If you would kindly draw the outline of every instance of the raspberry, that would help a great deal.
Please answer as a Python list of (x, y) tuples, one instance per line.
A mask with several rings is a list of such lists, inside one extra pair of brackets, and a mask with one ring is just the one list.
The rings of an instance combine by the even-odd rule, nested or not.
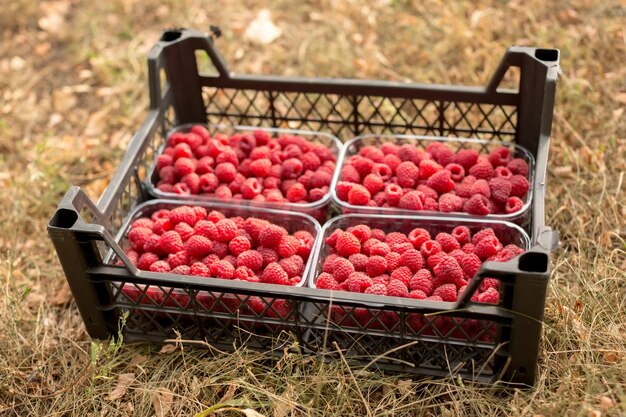
[(401, 256), (399, 261), (400, 265), (408, 267), (412, 273), (414, 273), (421, 269), (424, 263), (422, 255), (416, 249), (411, 249), (404, 252)]
[(393, 252), (389, 252), (385, 257), (385, 258), (387, 262), (387, 270), (392, 271), (396, 269), (400, 266), (400, 262), (401, 254), (399, 253)]
[(139, 256), (139, 257), (135, 264), (136, 264), (137, 268), (143, 270), (150, 270), (150, 266), (154, 263), (158, 261), (159, 261), (159, 257), (155, 254), (150, 252), (146, 252)]
[(241, 186), (241, 193), (244, 199), (252, 199), (257, 196), (262, 192), (262, 187), (256, 178), (247, 178)]
[(217, 229), (214, 223), (210, 221), (206, 220), (200, 220), (195, 224), (194, 229), (195, 234), (198, 235), (203, 236), (210, 239), (215, 239), (217, 235)]
[(466, 243), (468, 244), (463, 245), (461, 249), (464, 253), (469, 254), (473, 254), (474, 248), (475, 250), (475, 245), (471, 243)]
[(400, 164), (396, 169), (397, 181), (398, 185), (405, 188), (412, 188), (417, 180), (419, 176), (419, 171), (417, 166), (413, 162), (409, 161), (405, 161)]
[(498, 166), (500, 167), (495, 168), (495, 177), (498, 178), (510, 179), (513, 175), (513, 173), (507, 168), (502, 166)]
[(292, 278), (302, 273), (304, 268), (304, 261), (300, 256), (296, 255), (292, 255), (292, 256), (282, 259), (278, 262), (281, 267), (285, 270), (290, 278)]
[(151, 272), (155, 272), (166, 273), (171, 271), (171, 268), (167, 261), (161, 260), (157, 261), (150, 265), (149, 269)]
[(167, 260), (170, 267), (175, 268), (182, 265), (186, 265), (189, 264), (190, 258), (189, 260), (189, 255), (186, 250), (181, 250), (181, 251), (168, 255)]
[(419, 162), (419, 173), (420, 179), (428, 179), (436, 173), (442, 171), (443, 167), (433, 160), (423, 160)]
[(451, 191), (455, 189), (455, 184), (452, 179), (452, 175), (450, 171), (444, 170), (440, 170), (429, 177), (426, 183), (427, 185), (439, 193), (446, 193)]
[(237, 226), (232, 220), (228, 219), (221, 219), (215, 224), (216, 228), (216, 240), (222, 242), (228, 242), (234, 238), (237, 234)]
[(285, 143), (286, 146), (284, 147), (283, 152), (282, 152), (285, 159), (293, 158), (300, 159), (303, 155), (302, 151), (299, 146), (293, 143), (287, 144), (284, 141), (281, 145)]
[(430, 240), (430, 235), (428, 231), (422, 228), (414, 228), (408, 235), (408, 239), (415, 249), (420, 249), (422, 245), (425, 241)]
[(312, 188), (320, 188), (329, 186), (331, 184), (333, 175), (332, 176), (332, 172), (327, 172), (321, 168), (314, 172), (311, 178), (310, 184)]
[(445, 193), (440, 196), (438, 201), (439, 205), (440, 212), (457, 212), (462, 210), (464, 202), (462, 198), (456, 195), (449, 193)]
[(274, 249), (263, 247), (261, 247), (256, 250), (262, 255), (263, 259), (263, 267), (264, 267), (273, 262), (277, 262), (278, 260), (278, 255)]
[(474, 234), (472, 238), (472, 244), (476, 245), (482, 240), (485, 238), (490, 237), (494, 237), (496, 236), (494, 230), (491, 228), (485, 228)]
[(501, 166), (505, 166), (509, 163), (511, 159), (510, 151), (508, 148), (500, 146), (492, 150), (488, 156), (489, 161), (493, 167)]
[(320, 166), (322, 162), (320, 158), (313, 152), (308, 152), (303, 155), (301, 159), (305, 170), (316, 170)]
[(218, 188), (219, 184), (219, 180), (215, 174), (211, 173), (207, 173), (200, 176), (199, 185), (199, 190), (203, 193), (210, 193), (214, 191)]
[(458, 226), (452, 230), (451, 235), (456, 239), (459, 244), (460, 245), (464, 245), (470, 242), (470, 239), (471, 233), (468, 227), (464, 226)]
[[(125, 253), (129, 260), (133, 265), (137, 265), (139, 254), (135, 251), (131, 249), (127, 249)], [(118, 264), (121, 265), (122, 265), (121, 259)]]
[(376, 147), (374, 146), (365, 146), (359, 151), (360, 155), (369, 159), (370, 159), (375, 162), (380, 162), (384, 159), (384, 155), (382, 151)]
[(128, 235), (129, 240), (131, 244), (131, 248), (136, 251), (139, 252), (143, 251), (145, 243), (148, 239), (153, 234), (152, 230), (146, 227), (138, 227), (131, 229)]
[(392, 175), (392, 171), (390, 167), (385, 164), (379, 163), (375, 163), (373, 169), (372, 168), (372, 173), (379, 176), (384, 181), (386, 181), (390, 179)]
[(285, 179), (296, 179), (300, 176), (304, 169), (303, 164), (301, 161), (295, 158), (289, 158), (282, 163), (282, 171), (281, 176)]
[(457, 289), (455, 285), (451, 283), (445, 284), (438, 287), (433, 291), (433, 296), (438, 296), (444, 301), (449, 302), (453, 302), (457, 300)]
[(405, 283), (399, 280), (392, 278), (389, 283), (387, 287), (387, 295), (391, 296), (404, 297), (408, 296), (408, 289)]
[(392, 155), (397, 155), (399, 151), (400, 147), (400, 146), (390, 142), (384, 142), (383, 144), (382, 142), (380, 149), (383, 153), (383, 154), (387, 155), (391, 154)]
[(510, 196), (522, 198), (528, 193), (530, 186), (529, 182), (524, 176), (518, 175), (513, 175), (510, 179), (511, 187)]
[[(196, 276), (211, 277), (211, 274), (210, 269), (208, 266), (201, 262), (196, 262), (191, 265), (191, 266), (188, 273), (190, 275)], [(181, 267), (176, 267), (179, 268)]]
[(505, 203), (509, 196), (512, 189), (512, 185), (510, 181), (503, 178), (496, 177), (489, 180), (489, 185), (491, 192), (491, 197), (495, 202), (500, 203)]
[[(174, 171), (177, 177), (181, 178), (186, 175), (195, 172), (196, 167), (196, 163), (193, 159), (186, 157), (182, 157), (177, 159), (174, 163)], [(168, 167), (166, 167), (161, 170), (161, 174), (162, 172)]]
[(428, 296), (432, 294), (433, 289), (432, 276), (429, 270), (425, 269), (421, 269), (417, 271), (409, 281), (409, 288), (413, 291), (418, 290), (424, 292)]
[(280, 242), (278, 246), (277, 252), (281, 258), (286, 258), (296, 254), (300, 245), (300, 241), (296, 237), (289, 235), (283, 235)]
[(316, 287), (319, 289), (333, 290), (337, 290), (340, 288), (339, 285), (333, 276), (328, 273), (322, 272), (318, 277), (316, 283)]
[(440, 296), (436, 296), (432, 295), (434, 296), (430, 296), (426, 298), (426, 300), (433, 301), (439, 301), (439, 302), (443, 301), (441, 297)]
[(287, 199), (291, 202), (299, 202), (307, 200), (307, 191), (305, 187), (300, 183), (296, 183), (291, 185), (287, 191), (286, 195)]
[(336, 185), (335, 190), (336, 194), (339, 199), (344, 201), (348, 201), (348, 194), (349, 192), (355, 184), (351, 182), (343, 181), (339, 181)]
[(362, 178), (369, 174), (373, 168), (374, 162), (367, 158), (357, 155), (350, 158), (352, 166), (356, 169), (360, 176)]
[(402, 282), (406, 285), (408, 286), (411, 278), (412, 278), (413, 274), (411, 270), (407, 267), (406, 266), (402, 266), (391, 272), (391, 280), (398, 280)]
[(469, 174), (473, 176), (477, 179), (483, 179), (487, 180), (491, 179), (494, 175), (494, 169), (492, 165), (489, 161), (483, 161), (476, 164), (469, 169)]
[(206, 255), (210, 253), (212, 248), (211, 241), (207, 238), (201, 235), (194, 235), (187, 241), (186, 245), (186, 249), (190, 256), (196, 258), (201, 258)]
[(441, 251), (440, 251), (431, 256), (426, 259), (426, 266), (432, 270), (447, 254), (445, 252)]
[(174, 228), (174, 229), (181, 237), (184, 243), (185, 242), (195, 233), (195, 232), (194, 228), (188, 224), (186, 223), (178, 223)]
[(390, 245), (394, 245), (395, 244), (408, 242), (408, 240), (407, 236), (402, 233), (398, 232), (391, 232), (387, 234), (385, 238), (385, 242)]
[(233, 267), (237, 267), (237, 258), (232, 255), (225, 255), (221, 260), (229, 262)]
[(210, 269), (212, 276), (217, 278), (228, 279), (232, 279), (234, 273), (235, 267), (229, 262), (224, 260), (220, 260), (215, 262), (211, 264)]
[(357, 237), (350, 233), (342, 232), (337, 238), (336, 249), (338, 254), (341, 256), (347, 257), (353, 254), (359, 253), (361, 249), (361, 245)]
[(389, 275), (385, 274), (383, 274), (373, 278), (372, 279), (373, 284), (382, 284), (386, 287), (390, 279)]
[(216, 165), (215, 170), (215, 174), (220, 181), (224, 183), (230, 183), (235, 179), (237, 172), (236, 166), (229, 162), (223, 162)]
[(180, 265), (175, 268), (171, 269), (170, 273), (181, 275), (190, 275), (191, 271), (190, 267), (187, 265)]
[(244, 266), (239, 266), (241, 267), (237, 267), (233, 273), (233, 280), (238, 280), (250, 282), (260, 282), (260, 279), (256, 275), (253, 270), (249, 268)]
[(161, 256), (165, 254), (162, 250), (159, 244), (160, 236), (156, 234), (152, 234), (146, 240), (144, 244), (143, 251), (146, 252), (151, 252), (157, 255), (157, 256)]
[(500, 284), (499, 280), (498, 280), (494, 278), (484, 278), (479, 288), (480, 293), (487, 291), (489, 288), (493, 288), (497, 290), (499, 289)]
[(355, 270), (355, 271), (364, 272), (366, 271), (366, 267), (368, 259), (369, 259), (366, 255), (360, 253), (356, 254), (350, 255), (348, 259), (353, 266)]
[(499, 292), (494, 288), (489, 288), (488, 290), (478, 296), (478, 302), (481, 303), (498, 304), (499, 302)]
[(449, 171), (451, 173), (451, 177), (453, 181), (458, 182), (462, 180), (465, 176), (465, 170), (461, 165), (454, 163), (450, 163), (445, 166), (445, 170)]
[(459, 243), (456, 238), (451, 235), (447, 233), (439, 233), (435, 239), (441, 246), (442, 250), (448, 253), (461, 247)]
[(507, 167), (511, 172), (512, 174), (527, 177), (529, 172), (529, 168), (528, 164), (524, 159), (520, 158), (515, 158), (508, 162)]
[(200, 178), (198, 174), (194, 173), (190, 173), (182, 177), (181, 182), (185, 184), (191, 194), (198, 194), (198, 193), (200, 189)]
[(261, 232), (271, 224), (268, 221), (252, 217), (250, 217), (245, 220), (244, 227), (245, 230), (250, 236), (253, 241), (258, 242)]
[(154, 221), (148, 218), (142, 217), (143, 218), (139, 218), (132, 223), (131, 228), (132, 229), (133, 229), (141, 227), (145, 228), (152, 229), (154, 225)]
[(386, 256), (389, 252), (390, 254), (390, 248), (388, 244), (384, 242), (380, 242), (373, 245), (372, 245), (369, 251), (369, 255), (372, 256), (380, 255), (381, 256)]
[(356, 236), (359, 240), (360, 242), (364, 242), (368, 240), (372, 237), (372, 232), (370, 227), (366, 225), (357, 225), (348, 230), (350, 231), (349, 232)]
[(385, 188), (385, 195), (386, 199), (390, 206), (396, 206), (399, 204), (400, 200), (404, 193), (403, 188), (396, 184), (388, 184)]
[(367, 288), (371, 287), (373, 283), (371, 278), (364, 274), (360, 272), (353, 272), (349, 277), (344, 283), (348, 291), (352, 292), (356, 292), (363, 293)]
[(172, 193), (183, 195), (187, 195), (190, 194), (190, 190), (188, 186), (184, 183), (180, 182), (175, 184), (174, 185), (171, 190)]
[(386, 258), (378, 255), (370, 257), (367, 261), (366, 268), (367, 274), (371, 277), (375, 277), (382, 274), (386, 272), (387, 268), (387, 262)]
[(405, 243), (396, 243), (391, 246), (391, 251), (399, 254), (403, 254), (405, 252), (409, 250), (413, 250), (414, 249), (411, 243), (407, 242), (403, 242)]
[(374, 283), (373, 285), (367, 288), (364, 292), (366, 294), (383, 295), (387, 295), (387, 287), (385, 284), (379, 283)]
[(238, 256), (243, 253), (251, 249), (251, 243), (247, 237), (241, 236), (237, 236), (230, 241), (228, 245), (230, 253), (235, 256)]
[(174, 158), (171, 156), (166, 154), (162, 154), (157, 157), (156, 168), (159, 171), (166, 166), (171, 166), (174, 162)]
[(399, 158), (403, 161), (410, 161), (415, 163), (419, 163), (419, 152), (416, 146), (409, 144), (402, 144), (398, 150), (397, 154)]
[(455, 259), (449, 256), (444, 256), (441, 260), (433, 269), (434, 274), (436, 281), (440, 283), (444, 283), (459, 284), (464, 278), (464, 273), (461, 267)]
[(369, 191), (371, 195), (374, 195), (384, 187), (384, 182), (381, 177), (375, 174), (368, 174), (363, 181), (363, 186)]
[(176, 174), (174, 166), (165, 166), (159, 170), (159, 184), (167, 184), (171, 185), (175, 183), (176, 181)]
[(194, 209), (190, 206), (180, 206), (171, 210), (169, 215), (170, 223), (174, 226), (182, 222), (186, 223), (191, 226), (194, 226), (197, 221), (198, 220)]
[(423, 291), (419, 290), (414, 290), (407, 294), (408, 299), (409, 298), (421, 300), (427, 298), (427, 296)]
[(253, 136), (256, 140), (257, 141), (257, 145), (264, 145), (268, 143), (271, 137), (269, 133), (267, 131), (261, 130), (260, 129), (253, 132)]
[(454, 158), (454, 162), (462, 166), (466, 171), (472, 166), (476, 163), (479, 155), (476, 150), (466, 149), (458, 151)]
[(376, 229), (371, 229), (372, 233), (372, 238), (380, 241), (384, 241), (386, 236), (385, 232), (383, 230), (374, 228)]
[(260, 177), (264, 178), (269, 176), (272, 163), (269, 158), (261, 158), (252, 161), (249, 166), (251, 174), (256, 177)]
[(277, 248), (281, 241), (283, 237), (288, 234), (286, 230), (280, 226), (274, 225), (268, 225), (259, 235), (259, 243), (263, 246), (269, 248)]
[(474, 250), (474, 254), (478, 256), (481, 260), (485, 260), (490, 257), (497, 254), (497, 253), (501, 248), (500, 242), (498, 241), (497, 237), (493, 236), (487, 236), (481, 240), (477, 243)]
[(433, 255), (442, 251), (442, 248), (440, 243), (435, 240), (426, 240), (421, 246), (421, 247), (420, 251), (423, 257), (427, 258)]
[(233, 166), (238, 167), (239, 163), (236, 151), (233, 148), (227, 147), (216, 156), (215, 161), (218, 165), (218, 166), (223, 163), (231, 163)]
[(340, 257), (335, 254), (330, 254), (332, 255), (327, 256), (322, 265), (322, 271), (328, 273), (332, 274), (335, 260), (339, 258)]
[(355, 184), (351, 189), (348, 194), (348, 202), (353, 205), (359, 205), (363, 206), (368, 204), (371, 198), (371, 194), (366, 188), (359, 184)]
[(424, 207), (425, 196), (419, 191), (410, 191), (401, 197), (398, 203), (398, 207), (409, 210), (422, 210)]
[(258, 251), (254, 250), (247, 250), (240, 253), (237, 257), (237, 266), (244, 266), (249, 268), (254, 271), (260, 270), (263, 264), (263, 256)]
[(475, 194), (463, 205), (463, 211), (475, 215), (486, 215), (490, 213), (489, 200), (484, 196), (479, 194)]
[(160, 237), (159, 241), (159, 245), (164, 252), (171, 254), (176, 253), (184, 249), (183, 241), (179, 234), (175, 231), (167, 231)]

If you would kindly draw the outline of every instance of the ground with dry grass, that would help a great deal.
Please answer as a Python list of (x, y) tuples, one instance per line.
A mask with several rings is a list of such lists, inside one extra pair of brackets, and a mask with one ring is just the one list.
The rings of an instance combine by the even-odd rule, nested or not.
[[(262, 6), (260, 1), (229, 2), (112, 0), (108, 1), (63, 0), (47, 2), (19, 0), (4, 3), (0, 17), (0, 340), (0, 415), (195, 415), (242, 415), (238, 410), (276, 416), (299, 415), (549, 415), (616, 416), (626, 414), (626, 160), (626, 66), (626, 4), (622, 1), (462, 1), (383, 1), (373, 2), (320, 0), (303, 2), (273, 1), (269, 7), (282, 35), (265, 47), (242, 41), (243, 32)], [(163, 27), (184, 26), (207, 30), (210, 24), (218, 24), (225, 33), (218, 45), (236, 72), (315, 76), (338, 76), (485, 85), (507, 45), (518, 44), (561, 48), (563, 72), (559, 82), (550, 158), (547, 222), (561, 232), (562, 243), (554, 257), (541, 352), (540, 371), (535, 390), (502, 392), (498, 387), (472, 386), (457, 380), (418, 381), (371, 372), (356, 373), (339, 363), (325, 364), (290, 354), (269, 370), (262, 354), (244, 352), (228, 355), (185, 349), (159, 353), (148, 345), (124, 346), (93, 343), (89, 341), (44, 228), (58, 200), (71, 183), (83, 186), (95, 200), (103, 191), (131, 136), (143, 119), (147, 105), (145, 55)]]

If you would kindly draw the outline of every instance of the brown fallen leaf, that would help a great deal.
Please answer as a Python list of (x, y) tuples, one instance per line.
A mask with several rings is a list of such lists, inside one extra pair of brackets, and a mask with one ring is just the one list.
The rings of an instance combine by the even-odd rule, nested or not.
[(176, 350), (177, 348), (178, 347), (174, 344), (167, 344), (163, 345), (159, 352), (159, 354), (165, 354), (170, 353)]
[(264, 417), (266, 416), (262, 414), (257, 412), (256, 410), (250, 409), (242, 409), (244, 410), (239, 410), (247, 417)]
[(219, 402), (220, 403), (224, 403), (228, 401), (233, 398), (235, 393), (237, 389), (237, 385), (233, 384), (230, 384), (227, 390), (222, 397)]
[(173, 400), (173, 395), (172, 391), (166, 388), (162, 387), (156, 390), (152, 395), (152, 401), (155, 411), (156, 417), (162, 417), (166, 416), (171, 408)]
[(126, 373), (118, 375), (118, 382), (114, 389), (109, 393), (108, 398), (109, 400), (114, 401), (119, 399), (123, 397), (127, 391), (129, 386), (133, 383), (136, 377), (134, 373)]
[(616, 96), (613, 97), (615, 101), (625, 104), (626, 104), (626, 92), (621, 92), (614, 95)]
[(130, 367), (139, 365), (145, 362), (147, 359), (146, 357), (140, 354), (137, 354), (133, 356), (130, 361), (129, 364)]
[(72, 294), (70, 289), (68, 285), (64, 281), (61, 288), (57, 293), (53, 299), (52, 304), (56, 306), (61, 306), (66, 305), (70, 302), (72, 298)]

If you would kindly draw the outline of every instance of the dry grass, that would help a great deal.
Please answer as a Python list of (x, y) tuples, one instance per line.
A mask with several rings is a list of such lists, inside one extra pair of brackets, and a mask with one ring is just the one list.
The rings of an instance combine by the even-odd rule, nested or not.
[[(168, 406), (170, 415), (243, 415), (236, 410), (253, 409), (265, 415), (542, 415), (615, 416), (626, 414), (626, 137), (626, 68), (623, 60), (626, 55), (626, 4), (622, 1), (476, 1), (378, 1), (364, 7), (360, 1), (273, 1), (270, 7), (284, 35), (267, 47), (256, 47), (240, 40), (247, 23), (253, 18), (261, 2), (154, 1), (115, 0), (109, 1), (61, 0), (49, 3), (20, 0), (4, 5), (0, 18), (0, 291), (0, 415), (154, 415), (155, 391)], [(562, 232), (562, 244), (554, 258), (541, 355), (540, 373), (535, 390), (501, 393), (499, 388), (466, 385), (456, 380), (416, 381), (372, 372), (355, 374), (340, 362), (328, 364), (295, 355), (286, 356), (274, 367), (267, 367), (264, 355), (242, 351), (228, 355), (195, 349), (159, 354), (148, 345), (124, 346), (93, 343), (88, 339), (45, 231), (47, 220), (69, 183), (81, 185), (95, 198), (102, 192), (134, 129), (139, 126), (147, 105), (145, 54), (163, 27), (180, 26), (207, 28), (210, 23), (223, 27), (225, 34), (218, 44), (234, 70), (240, 72), (361, 77), (450, 83), (485, 84), (507, 45), (518, 44), (557, 47), (562, 50), (562, 68), (553, 133), (546, 221)], [(121, 374), (134, 373), (126, 390), (118, 391), (119, 399), (109, 398)]]

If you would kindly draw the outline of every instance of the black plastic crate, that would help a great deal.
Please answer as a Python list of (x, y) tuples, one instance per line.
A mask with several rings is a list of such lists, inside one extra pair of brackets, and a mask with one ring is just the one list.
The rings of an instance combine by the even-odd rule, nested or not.
[[(232, 75), (218, 53), (210, 36), (193, 30), (167, 30), (149, 55), (150, 112), (134, 137), (107, 190), (96, 205), (77, 187), (70, 188), (50, 221), (48, 230), (90, 337), (103, 340), (117, 334), (122, 314), (128, 313), (123, 332), (125, 341), (144, 340), (160, 342), (179, 336), (188, 340), (203, 340), (220, 349), (230, 350), (241, 345), (257, 350), (282, 352), (283, 342), (295, 339), (304, 353), (340, 350), (352, 362), (388, 370), (439, 376), (456, 375), (483, 382), (506, 381), (531, 385), (535, 379), (542, 320), (549, 273), (549, 255), (557, 240), (557, 234), (544, 225), (545, 176), (559, 59), (559, 50), (522, 47), (509, 48), (486, 88), (337, 79), (311, 79)], [(532, 152), (536, 162), (529, 221), (526, 227), (532, 247), (524, 254), (507, 263), (485, 263), (469, 285), (466, 297), (449, 307), (436, 303), (407, 299), (354, 299), (349, 295), (311, 288), (280, 287), (261, 283), (252, 287), (238, 282), (190, 277), (183, 283), (177, 275), (146, 272), (102, 260), (112, 251), (120, 255), (121, 249), (114, 238), (135, 207), (150, 198), (144, 187), (153, 158), (169, 129), (185, 123), (203, 123), (298, 128), (331, 133), (343, 140), (368, 133), (471, 137), (517, 143)], [(406, 331), (409, 315), (427, 315), (435, 313), (459, 323), (466, 319), (495, 325), (498, 329), (490, 340), (460, 340), (448, 332), (429, 334)], [(392, 314), (399, 318), (396, 328), (358, 329), (320, 324), (317, 314), (333, 307), (347, 311), (356, 308), (375, 317)], [(467, 301), (486, 276), (500, 279), (504, 288), (499, 306), (475, 304)], [(153, 305), (130, 300), (118, 290), (120, 283), (137, 284), (147, 293), (151, 287), (165, 290), (165, 299)], [(190, 296), (186, 302), (197, 303), (198, 292), (211, 292), (221, 307), (203, 311), (181, 309), (176, 300), (168, 301), (174, 292)], [(235, 297), (243, 303), (259, 296), (267, 306), (264, 312), (242, 318), (229, 309), (227, 300)], [(199, 76), (195, 51), (207, 52), (217, 71), (217, 76)], [(519, 92), (498, 88), (508, 68), (520, 68)], [(265, 312), (278, 311), (283, 303), (293, 306), (289, 318)]]

